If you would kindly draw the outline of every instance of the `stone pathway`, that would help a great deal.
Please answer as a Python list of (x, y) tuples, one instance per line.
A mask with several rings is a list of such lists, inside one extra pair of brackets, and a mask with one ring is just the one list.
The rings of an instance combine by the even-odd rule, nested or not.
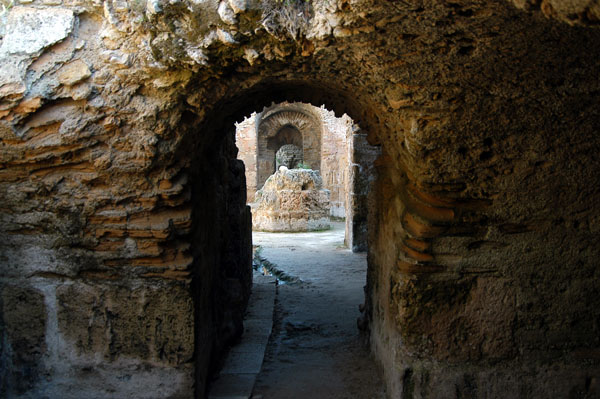
[(357, 327), (357, 319), (360, 315), (359, 307), (364, 301), (364, 286), (366, 282), (366, 254), (356, 254), (343, 247), (344, 223), (334, 223), (334, 228), (330, 231), (306, 233), (253, 233), (253, 243), (263, 248), (261, 255), (290, 277), (297, 277), (300, 281), (279, 284), (275, 309), (275, 322), (262, 369), (255, 384), (253, 398), (274, 399), (384, 399), (385, 392), (378, 368), (365, 345)]
[[(328, 231), (305, 233), (253, 233), (253, 243), (262, 247), (261, 255), (292, 279), (279, 282), (273, 320), (273, 301), (275, 294), (275, 284), (263, 277), (255, 278), (253, 294), (250, 300), (248, 316), (245, 322), (245, 333), (241, 343), (232, 349), (219, 378), (213, 386), (209, 398), (214, 399), (252, 398), (257, 399), (384, 399), (385, 393), (379, 370), (368, 351), (356, 326), (356, 321), (360, 314), (358, 306), (365, 301), (363, 288), (366, 280), (366, 254), (356, 254), (343, 247), (344, 229), (343, 223), (334, 223), (334, 228)], [(265, 347), (269, 333), (271, 334), (265, 354)]]

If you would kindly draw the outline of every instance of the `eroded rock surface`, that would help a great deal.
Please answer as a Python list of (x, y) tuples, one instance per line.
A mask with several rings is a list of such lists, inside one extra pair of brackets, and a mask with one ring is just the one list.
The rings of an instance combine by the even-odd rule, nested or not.
[[(246, 207), (244, 172), (234, 144), (232, 124), (255, 111), (282, 101), (324, 104), (339, 116), (347, 113), (365, 133), (364, 139), (381, 148), (381, 155), (371, 165), (377, 177), (367, 202), (362, 189), (353, 191), (347, 203), (364, 204), (358, 224), (368, 218), (369, 265), (365, 313), (372, 347), (383, 368), (391, 397), (495, 397), (598, 397), (600, 291), (600, 162), (600, 113), (600, 34), (596, 1), (392, 1), (350, 0), (302, 2), (300, 19), (286, 1), (209, 1), (19, 0), (0, 20), (0, 275), (4, 304), (0, 359), (3, 375), (0, 395), (16, 397), (202, 397), (211, 363), (242, 329), (240, 323), (250, 286), (250, 213)], [(157, 308), (139, 313), (127, 301)], [(82, 292), (86, 300), (68, 301), (68, 292)], [(90, 323), (72, 321), (65, 312), (85, 316)], [(44, 38), (27, 38), (28, 32), (45, 32)], [(187, 310), (170, 314), (169, 303)], [(31, 337), (21, 336), (30, 324)], [(111, 351), (111, 342), (125, 350)]]
[(282, 166), (277, 172), (268, 178), (261, 190), (257, 191), (254, 204), (252, 204), (252, 222), (253, 230), (279, 232), (309, 231), (329, 229), (331, 225), (329, 219), (329, 191), (322, 188), (322, 180), (318, 171), (307, 169), (292, 169)]

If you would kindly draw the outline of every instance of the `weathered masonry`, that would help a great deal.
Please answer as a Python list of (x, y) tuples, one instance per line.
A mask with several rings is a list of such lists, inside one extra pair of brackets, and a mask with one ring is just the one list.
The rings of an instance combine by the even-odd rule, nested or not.
[[(600, 74), (600, 7), (588, 0), (443, 1), (325, 0), (305, 3), (249, 0), (205, 1), (27, 0), (0, 9), (0, 397), (190, 398), (204, 396), (207, 375), (226, 344), (241, 332), (241, 318), (251, 287), (250, 211), (247, 207), (244, 164), (236, 158), (235, 123), (276, 103), (324, 105), (339, 117), (347, 113), (381, 154), (371, 165), (377, 175), (361, 215), (368, 215), (368, 270), (366, 297), (371, 348), (382, 365), (391, 398), (591, 398), (600, 396), (600, 158)], [(282, 7), (302, 7), (299, 13), (283, 12)]]
[(324, 188), (330, 191), (331, 216), (346, 219), (346, 245), (356, 251), (365, 251), (367, 247), (367, 207), (368, 194), (374, 178), (374, 161), (379, 154), (379, 149), (368, 144), (365, 133), (345, 114), (338, 118), (332, 111), (301, 103), (271, 105), (259, 113), (255, 113), (236, 125), (236, 144), (239, 150), (238, 158), (244, 162), (247, 188), (247, 202), (253, 202), (256, 191), (261, 189), (268, 177), (277, 170), (277, 152), (285, 145), (292, 145), (300, 150), (302, 164), (321, 173)]
[(269, 177), (261, 190), (256, 192), (256, 202), (251, 205), (252, 211), (252, 225), (253, 231), (294, 232), (325, 230), (331, 228), (330, 213), (329, 191), (322, 188), (322, 179), (318, 171), (307, 169), (289, 169), (282, 165), (279, 170)]

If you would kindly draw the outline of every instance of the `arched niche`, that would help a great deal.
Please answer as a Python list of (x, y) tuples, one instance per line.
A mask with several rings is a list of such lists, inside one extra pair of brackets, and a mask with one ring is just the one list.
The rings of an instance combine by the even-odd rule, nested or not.
[(301, 148), (293, 144), (285, 144), (278, 149), (276, 153), (276, 169), (278, 170), (280, 166), (285, 166), (290, 169), (297, 168), (299, 164), (303, 162), (303, 156)]
[(320, 117), (311, 111), (309, 106), (305, 104), (280, 104), (268, 108), (257, 116), (257, 188), (261, 187), (269, 176), (275, 172), (276, 163), (275, 154), (283, 145), (293, 144), (301, 148), (303, 152), (303, 162), (315, 170), (319, 170), (321, 165), (321, 152), (322, 126)]
[(289, 124), (281, 127), (277, 133), (273, 136), (268, 138), (267, 143), (267, 148), (276, 151), (285, 145), (294, 145), (300, 148), (303, 148), (303, 143), (302, 134), (299, 129), (293, 125)]

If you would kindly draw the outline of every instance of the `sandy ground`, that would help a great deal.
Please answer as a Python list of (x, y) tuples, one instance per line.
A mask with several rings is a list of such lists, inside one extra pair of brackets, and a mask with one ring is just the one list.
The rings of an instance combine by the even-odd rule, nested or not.
[(300, 282), (279, 284), (275, 308), (274, 326), (261, 372), (257, 377), (253, 398), (276, 399), (318, 399), (322, 398), (337, 399), (386, 398), (379, 369), (372, 358), (357, 327), (356, 319), (360, 316), (359, 305), (364, 302), (364, 287), (366, 279), (366, 254), (355, 254), (343, 247), (344, 230), (343, 223), (334, 223), (334, 230), (311, 233), (268, 233), (254, 232), (253, 237), (254, 244), (263, 247), (261, 255), (286, 273), (299, 278)]

